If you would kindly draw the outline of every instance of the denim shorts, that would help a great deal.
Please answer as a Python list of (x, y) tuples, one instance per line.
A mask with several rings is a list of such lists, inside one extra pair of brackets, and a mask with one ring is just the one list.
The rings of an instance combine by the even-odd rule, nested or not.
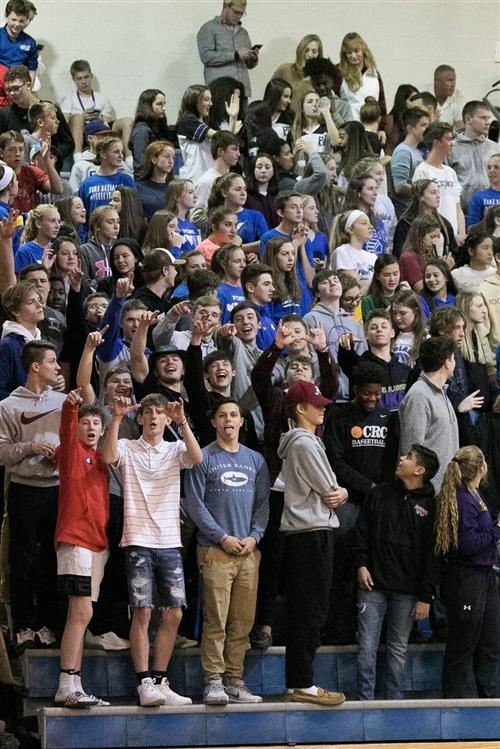
[(154, 607), (153, 592), (155, 581), (158, 593), (158, 608), (186, 607), (185, 585), (182, 560), (180, 549), (159, 549), (136, 546), (125, 547), (125, 565), (130, 606), (137, 608), (148, 607)]

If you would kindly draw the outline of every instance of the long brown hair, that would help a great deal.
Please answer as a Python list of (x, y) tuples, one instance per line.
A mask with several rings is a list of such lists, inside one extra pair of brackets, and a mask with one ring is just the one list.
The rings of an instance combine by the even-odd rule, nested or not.
[(283, 271), (278, 267), (276, 258), (282, 246), (286, 243), (290, 243), (289, 238), (276, 238), (269, 241), (266, 247), (263, 259), (263, 263), (270, 266), (272, 270), (272, 276), (275, 289), (275, 293), (273, 297), (276, 301), (283, 301), (291, 297), (297, 303), (301, 297), (301, 292), (296, 273), (295, 266), (289, 271)]
[(423, 264), (438, 257), (434, 247), (430, 250), (425, 248), (422, 243), (424, 237), (435, 229), (441, 230), (440, 222), (432, 215), (426, 214), (416, 218), (412, 223), (402, 248), (402, 252), (413, 252), (420, 258)]

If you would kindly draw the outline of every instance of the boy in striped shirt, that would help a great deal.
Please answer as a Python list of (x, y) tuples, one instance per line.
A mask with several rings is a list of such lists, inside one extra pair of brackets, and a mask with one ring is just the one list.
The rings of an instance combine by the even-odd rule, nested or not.
[[(133, 613), (130, 635), (130, 648), (138, 683), (139, 704), (148, 707), (167, 704), (172, 705), (190, 704), (192, 700), (177, 694), (170, 689), (166, 675), (183, 609), (186, 605), (181, 550), (180, 527), (180, 471), (202, 461), (202, 453), (185, 417), (183, 401), (170, 402), (160, 394), (152, 393), (143, 398), (140, 405), (133, 406), (129, 399), (121, 397), (114, 398), (112, 422), (103, 447), (103, 458), (107, 464), (118, 466), (122, 477), (124, 498), (124, 526), (121, 546), (125, 548), (125, 560), (130, 603)], [(157, 585), (160, 621), (154, 645), (153, 672), (149, 672), (149, 649), (148, 630), (153, 604), (153, 582)], [(142, 436), (138, 440), (117, 439), (121, 421), (130, 411), (139, 409), (137, 419), (143, 430)], [(164, 428), (172, 422), (176, 423), (183, 439), (173, 442), (163, 440)]]

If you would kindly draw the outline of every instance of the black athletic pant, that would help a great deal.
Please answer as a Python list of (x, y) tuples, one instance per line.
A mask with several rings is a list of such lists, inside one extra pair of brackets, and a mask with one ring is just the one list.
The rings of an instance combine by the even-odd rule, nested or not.
[(285, 565), (287, 604), (287, 617), (288, 631), (286, 649), (286, 688), (306, 688), (314, 685), (313, 660), (321, 641), (320, 634), (327, 618), (332, 577), (333, 559), (333, 533), (330, 529), (290, 534), (286, 536), (285, 551)]
[(279, 531), (284, 502), (284, 493), (271, 490), (269, 500), (269, 520), (263, 537), (259, 545), (261, 557), (255, 623), (261, 626), (266, 625), (274, 627), (276, 601), (278, 596), (280, 579), (282, 575), (282, 570), (285, 548), (285, 536)]
[(101, 583), (98, 601), (94, 605), (93, 617), (89, 625), (89, 631), (94, 635), (100, 635), (111, 631), (124, 639), (128, 639), (130, 626), (128, 612), (128, 592), (125, 569), (124, 550), (119, 546), (123, 531), (123, 497), (115, 494), (110, 494), (109, 499), (110, 514), (107, 529), (107, 534), (109, 546), (109, 556), (105, 567), (103, 579)]
[(497, 579), (490, 568), (452, 564), (446, 567), (441, 588), (443, 599), (447, 608), (449, 632), (446, 644), (442, 681), (444, 698), (467, 698), (479, 696), (481, 698), (500, 698), (500, 603)]
[(58, 634), (60, 629), (60, 617), (57, 590), (57, 563), (54, 540), (58, 507), (59, 486), (42, 488), (11, 482), (8, 491), (9, 545), (9, 564), (10, 568), (9, 583), (12, 616), (15, 630), (30, 628), (37, 630), (45, 625)]

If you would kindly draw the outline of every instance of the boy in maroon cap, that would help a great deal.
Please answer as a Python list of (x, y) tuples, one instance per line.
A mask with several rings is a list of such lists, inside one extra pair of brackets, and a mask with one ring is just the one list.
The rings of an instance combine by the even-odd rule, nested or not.
[(320, 632), (325, 623), (328, 611), (333, 565), (333, 528), (339, 525), (335, 509), (347, 500), (347, 491), (339, 485), (328, 461), (323, 443), (315, 434), (316, 428), (323, 423), (326, 407), (331, 405), (332, 401), (322, 396), (317, 386), (312, 382), (298, 381), (287, 391), (286, 402), (289, 416), (296, 426), (281, 437), (278, 453), (283, 462), (282, 477), (285, 485), (284, 506), (280, 530), (286, 534), (285, 552), (287, 576), (287, 611), (288, 633), (286, 651), (286, 701), (305, 702), (332, 706), (342, 704), (346, 698), (341, 692), (330, 692), (314, 684), (313, 661), (316, 650), (320, 643)]

